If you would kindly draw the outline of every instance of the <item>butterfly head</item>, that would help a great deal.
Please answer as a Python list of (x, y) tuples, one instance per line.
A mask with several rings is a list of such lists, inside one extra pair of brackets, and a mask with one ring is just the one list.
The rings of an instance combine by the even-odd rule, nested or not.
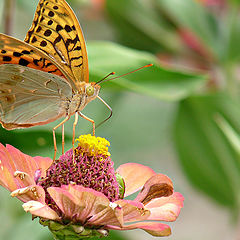
[(87, 83), (85, 86), (85, 94), (86, 96), (89, 100), (90, 101), (94, 99), (98, 96), (100, 90), (100, 86), (98, 84), (91, 82), (93, 83)]

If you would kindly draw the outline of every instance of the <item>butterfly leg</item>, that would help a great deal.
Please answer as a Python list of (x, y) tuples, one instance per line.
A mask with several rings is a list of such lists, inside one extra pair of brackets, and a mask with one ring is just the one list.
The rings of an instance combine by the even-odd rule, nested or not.
[(95, 121), (90, 118), (89, 118), (80, 112), (78, 112), (79, 115), (86, 120), (92, 123), (93, 127), (93, 136), (95, 136)]
[(54, 155), (53, 159), (55, 162), (57, 150), (56, 136), (55, 133), (56, 129), (63, 125), (63, 124), (69, 120), (70, 116), (67, 116), (63, 121), (53, 128), (53, 134), (54, 148)]
[(65, 142), (65, 138), (64, 131), (65, 133), (64, 128), (64, 124), (62, 124), (62, 154), (64, 154), (64, 148)]
[(76, 111), (75, 116), (75, 120), (73, 124), (73, 134), (72, 139), (73, 153), (73, 162), (75, 158), (74, 146), (75, 140), (75, 134), (76, 126), (78, 122), (78, 114)]

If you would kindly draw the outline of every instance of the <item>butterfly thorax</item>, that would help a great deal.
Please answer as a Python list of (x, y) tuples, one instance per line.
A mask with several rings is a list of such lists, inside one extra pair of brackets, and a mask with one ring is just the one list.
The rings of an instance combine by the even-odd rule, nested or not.
[(78, 85), (78, 92), (72, 95), (72, 98), (71, 98), (67, 107), (67, 115), (70, 116), (77, 112), (79, 112), (83, 110), (86, 105), (97, 97), (99, 93), (100, 87), (100, 86), (95, 83), (83, 83), (83, 82)]

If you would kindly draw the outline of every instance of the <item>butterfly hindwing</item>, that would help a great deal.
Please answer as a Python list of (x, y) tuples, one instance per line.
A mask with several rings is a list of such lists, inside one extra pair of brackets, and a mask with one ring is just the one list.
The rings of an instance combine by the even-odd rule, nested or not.
[(32, 25), (26, 36), (25, 41), (43, 51), (57, 62), (67, 73), (73, 82), (88, 82), (89, 75), (88, 70), (88, 61), (85, 43), (82, 31), (78, 21), (73, 11), (65, 0), (40, 0), (38, 5)]
[(65, 105), (71, 97), (72, 91), (71, 87), (63, 78), (41, 71), (18, 65), (14, 64), (4, 64), (0, 66), (0, 121), (6, 129), (12, 129), (44, 124), (51, 122), (62, 116), (66, 115), (66, 110)]

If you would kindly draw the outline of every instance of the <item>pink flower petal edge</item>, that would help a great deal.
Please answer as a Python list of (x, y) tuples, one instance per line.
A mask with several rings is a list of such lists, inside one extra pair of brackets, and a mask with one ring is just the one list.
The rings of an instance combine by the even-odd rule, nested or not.
[(136, 201), (142, 202), (145, 205), (152, 200), (156, 198), (164, 197), (172, 195), (173, 191), (173, 186), (172, 182), (170, 178), (163, 174), (155, 174), (155, 175), (148, 179), (145, 183), (142, 189), (138, 195), (137, 196), (135, 200)]
[(182, 195), (178, 192), (174, 192), (171, 196), (167, 197), (158, 198), (154, 199), (151, 201), (145, 206), (151, 213), (149, 217), (148, 216), (148, 220), (163, 221), (175, 221), (179, 215), (182, 207), (183, 207), (183, 203), (184, 199)]
[(41, 203), (45, 204), (45, 193), (44, 189), (40, 186), (36, 185), (31, 185), (33, 186), (24, 187), (26, 188), (21, 188), (14, 190), (11, 194), (12, 197), (16, 197), (20, 200), (24, 202), (27, 202), (32, 200), (37, 201)]
[[(44, 176), (47, 169), (52, 163), (52, 159), (48, 158), (40, 157), (36, 157), (34, 158), (23, 153), (17, 149), (10, 145), (6, 145), (6, 148), (0, 143), (0, 185), (6, 188), (11, 192), (19, 188), (23, 188), (35, 184), (35, 175), (36, 171), (40, 169)], [(15, 172), (20, 172), (27, 175), (26, 178), (22, 179), (14, 176)]]
[(126, 230), (141, 229), (147, 232), (153, 236), (160, 237), (167, 236), (171, 235), (171, 228), (167, 225), (162, 223), (154, 222), (140, 222), (138, 223), (130, 224), (126, 226), (122, 227), (124, 228), (119, 228), (115, 226), (108, 226), (109, 229), (120, 230)]
[(61, 219), (56, 212), (46, 205), (41, 203), (37, 201), (28, 201), (28, 202), (23, 204), (23, 207), (26, 212), (30, 212), (32, 215), (41, 217), (46, 219), (55, 220), (59, 220)]
[(140, 164), (134, 163), (127, 163), (117, 167), (119, 168), (115, 171), (118, 173), (122, 176), (125, 182), (125, 192), (124, 197), (126, 197), (138, 191), (142, 188), (146, 181), (154, 175), (156, 174), (152, 169), (146, 166)]

